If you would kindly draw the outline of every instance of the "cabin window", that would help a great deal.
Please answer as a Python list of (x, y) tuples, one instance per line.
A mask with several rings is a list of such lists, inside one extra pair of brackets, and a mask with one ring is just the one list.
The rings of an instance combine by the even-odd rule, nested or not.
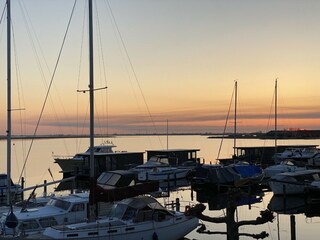
[(50, 205), (52, 205), (58, 208), (60, 208), (64, 210), (68, 210), (71, 204), (70, 202), (62, 201), (63, 200), (54, 199), (51, 203), (51, 199), (50, 201)]
[(7, 185), (6, 182), (7, 184), (6, 179), (0, 179), (0, 187), (5, 187)]
[(134, 186), (135, 184), (135, 180), (134, 179), (130, 182), (129, 186)]
[(153, 218), (154, 220), (159, 222), (164, 221), (170, 218), (171, 217), (167, 214), (165, 213), (167, 212), (157, 211), (153, 214)]
[(129, 206), (124, 214), (122, 219), (125, 220), (127, 220), (135, 218), (137, 210), (133, 208), (130, 207)]
[(107, 182), (108, 182), (108, 181), (112, 175), (111, 173), (105, 172), (104, 174), (103, 172), (97, 180), (97, 183), (104, 184)]
[(108, 184), (111, 185), (115, 186), (118, 181), (119, 180), (121, 176), (119, 175), (114, 174), (108, 181)]
[(191, 160), (196, 159), (196, 152), (188, 152), (188, 160)]
[(19, 229), (23, 231), (26, 230), (38, 229), (40, 227), (36, 220), (28, 220), (30, 221), (25, 221), (20, 224)]
[[(0, 181), (0, 187), (4, 187), (7, 186), (7, 178), (5, 175), (5, 179), (3, 176), (1, 176)], [(12, 181), (11, 182), (11, 186), (13, 186), (14, 185)]]
[(112, 213), (111, 212), (111, 217), (121, 218), (119, 219), (121, 219), (124, 214), (124, 213), (126, 210), (127, 206), (122, 204), (118, 204), (115, 206), (113, 206)]
[(81, 204), (76, 204), (73, 206), (71, 211), (74, 212), (84, 211), (85, 208), (83, 203), (79, 203)]
[(57, 221), (52, 217), (49, 217), (45, 218), (41, 218), (39, 221), (40, 224), (42, 228), (46, 228), (54, 225), (58, 225)]

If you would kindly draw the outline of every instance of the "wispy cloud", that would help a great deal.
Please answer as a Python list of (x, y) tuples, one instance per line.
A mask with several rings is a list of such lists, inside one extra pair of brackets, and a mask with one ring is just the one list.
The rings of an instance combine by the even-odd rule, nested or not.
[[(115, 115), (111, 115), (107, 117), (96, 116), (95, 128), (97, 133), (165, 133), (167, 128), (167, 120), (169, 124), (169, 131), (178, 133), (185, 132), (202, 132), (222, 132), (226, 121), (226, 112), (221, 111), (217, 112), (213, 112), (201, 110), (179, 110), (175, 111), (153, 113), (152, 117), (145, 115), (131, 113), (127, 113)], [(309, 107), (290, 107), (282, 109), (278, 116), (278, 122), (279, 128), (299, 127), (302, 128), (317, 128), (319, 124), (317, 120), (320, 119), (320, 113), (315, 108)], [(52, 119), (48, 117), (42, 120), (39, 129), (39, 134), (44, 133), (60, 134), (63, 133), (74, 134), (78, 132), (84, 133), (88, 133), (89, 124), (88, 117), (80, 117), (69, 115), (71, 116), (60, 117), (59, 121)], [(269, 113), (263, 112), (258, 109), (247, 109), (237, 116), (237, 120), (239, 131), (264, 131), (272, 128), (274, 115)], [(26, 120), (27, 133), (32, 133), (36, 122), (35, 120)], [(230, 113), (228, 125), (230, 129), (233, 125), (233, 113)]]

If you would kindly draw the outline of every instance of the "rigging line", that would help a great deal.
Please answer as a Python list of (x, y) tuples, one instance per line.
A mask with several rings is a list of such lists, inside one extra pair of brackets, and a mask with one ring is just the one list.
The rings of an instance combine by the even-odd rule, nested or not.
[[(37, 62), (39, 67), (39, 71), (44, 82), (46, 86), (47, 87), (48, 87), (47, 83), (45, 81), (45, 74), (43, 70), (39, 55), (37, 50), (35, 46), (35, 42), (33, 41), (32, 34), (32, 32), (39, 46), (40, 52), (42, 53), (42, 57), (44, 55), (42, 50), (40, 46), (41, 46), (38, 39), (30, 20), (27, 9), (22, 1), (18, 1), (19, 5), (21, 9), (22, 15), (25, 21), (24, 21), (28, 35), (30, 39), (33, 52), (34, 52), (35, 58)], [(49, 68), (44, 58), (45, 65), (48, 71), (50, 72)], [(29, 21), (31, 26), (28, 25)]]
[[(20, 94), (20, 87), (22, 87), (20, 69), (19, 64), (19, 60), (17, 52), (17, 49), (16, 40), (13, 28), (13, 24), (11, 20), (12, 34), (13, 46), (14, 46), (13, 50), (14, 50), (15, 61), (16, 75), (17, 86), (18, 102), (19, 109), (23, 109), (21, 101), (22, 98), (22, 102), (26, 102), (24, 100), (24, 95), (22, 90)], [(26, 127), (23, 123), (22, 111), (19, 111), (20, 123), (20, 133), (21, 135), (25, 135), (26, 131), (25, 127)], [(24, 140), (22, 140), (22, 156), (23, 160), (25, 158), (26, 150), (26, 145)]]
[[(145, 105), (151, 121), (153, 126), (156, 133), (158, 132), (150, 110), (147, 103), (146, 99), (144, 95), (139, 81), (136, 73), (134, 69), (133, 64), (129, 55), (127, 49), (120, 31), (115, 19), (114, 15), (109, 2), (110, 1), (106, 0), (108, 6), (113, 20), (118, 34), (123, 47), (124, 51), (126, 55), (131, 69), (133, 73), (134, 78), (137, 84), (143, 99)], [(163, 148), (163, 145), (160, 139), (159, 133), (158, 135), (157, 133), (158, 138), (162, 148)]]
[(235, 90), (235, 88), (234, 88), (232, 93), (231, 100), (230, 102), (228, 111), (224, 127), (223, 134), (220, 144), (218, 153), (217, 158), (218, 159), (219, 159), (222, 146), (222, 145), (224, 138), (224, 134), (225, 134), (228, 121), (229, 117), (232, 104), (234, 96)]
[[(81, 88), (80, 87), (80, 81), (82, 61), (83, 52), (84, 36), (85, 30), (84, 32), (85, 27), (86, 17), (88, 15), (84, 14), (87, 12), (87, 4), (85, 4), (84, 9), (82, 27), (81, 43), (80, 48), (80, 55), (79, 59), (80, 59), (79, 63), (78, 74), (77, 85), (77, 89)], [(77, 113), (76, 120), (76, 135), (79, 136), (79, 100), (79, 96), (78, 93), (76, 99), (77, 103), (77, 107), (76, 112)], [(80, 149), (80, 146), (82, 138), (78, 139), (77, 137), (76, 142), (76, 151), (77, 153)]]
[[(51, 72), (47, 63), (46, 59), (45, 59), (43, 51), (35, 30), (30, 19), (30, 17), (28, 14), (27, 7), (25, 6), (25, 2), (21, 1), (19, 1), (19, 5), (21, 9), (23, 18), (25, 19), (24, 24), (25, 22), (27, 32), (30, 39), (31, 44), (33, 52), (34, 52), (35, 58), (38, 64), (38, 68), (44, 84), (46, 90), (48, 86), (43, 68), (41, 63), (40, 56), (42, 57), (42, 63), (43, 61), (46, 68), (49, 73)], [(55, 108), (54, 102), (52, 99), (51, 95), (49, 95), (49, 100), (51, 104), (54, 115), (54, 117), (56, 120), (57, 126), (60, 130), (60, 132), (64, 132), (61, 129), (61, 122)], [(65, 114), (66, 112), (62, 103), (61, 97), (58, 94), (58, 99), (60, 103), (60, 107)], [(67, 150), (65, 139), (63, 139), (64, 145)], [(35, 42), (37, 43), (39, 51), (38, 51), (36, 47)], [(34, 36), (35, 40), (34, 42), (32, 35)], [(56, 92), (58, 92), (57, 89)]]
[[(129, 80), (132, 90), (133, 95), (137, 104), (138, 108), (142, 114), (142, 109), (138, 100), (137, 94), (135, 92), (132, 78), (129, 72), (129, 70), (126, 64), (123, 65), (123, 66)], [(115, 24), (111, 24), (113, 30), (115, 34), (116, 38), (118, 41), (116, 41), (118, 47), (121, 55), (121, 57), (124, 63), (126, 62), (126, 58), (125, 57), (119, 40), (118, 40), (117, 31), (115, 27)], [(111, 16), (110, 18), (110, 22), (113, 23), (114, 21)], [(110, 11), (108, 7), (106, 9)], [(110, 13), (109, 17), (111, 15)], [(106, 5), (107, 7), (107, 4)]]
[[(96, 13), (97, 17), (96, 19), (97, 33), (98, 37), (97, 38), (99, 43), (98, 45), (100, 49), (100, 51), (98, 51), (99, 55), (99, 57), (101, 52), (101, 56), (102, 64), (103, 74), (105, 86), (108, 86), (107, 82), (106, 71), (104, 54), (101, 35), (102, 37), (101, 31), (99, 17), (99, 12), (97, 9), (97, 5), (96, 3), (95, 8)], [(108, 101), (107, 96), (108, 91), (106, 91), (106, 113), (107, 129), (106, 127), (107, 133), (107, 139), (108, 137)], [(100, 57), (99, 58), (99, 65), (101, 65), (100, 61)], [(101, 92), (102, 100), (103, 102), (103, 96)], [(103, 132), (102, 129), (101, 132)]]
[(54, 69), (49, 85), (47, 91), (42, 107), (34, 132), (33, 137), (31, 140), (31, 141), (27, 154), (26, 158), (23, 165), (22, 171), (19, 178), (19, 182), (20, 182), (22, 175), (22, 174), (24, 170), (29, 156), (31, 151), (32, 146), (34, 142), (34, 138), (36, 134), (42, 117), (49, 94), (58, 66), (59, 61), (61, 57), (63, 48), (66, 40), (66, 38), (70, 25), (74, 11), (77, 0), (75, 0), (74, 3), (72, 10), (71, 15), (68, 22), (64, 37), (63, 38), (62, 45), (60, 49), (56, 63)]
[(5, 4), (2, 12), (0, 20), (0, 25), (3, 21), (6, 10), (6, 8), (7, 4)]
[[(272, 108), (274, 104), (275, 94), (275, 90), (274, 90), (272, 99), (269, 111), (269, 115), (267, 125), (265, 132), (267, 133), (268, 130), (270, 125), (271, 117)], [(266, 146), (267, 137), (266, 139), (265, 137), (263, 146)], [(264, 155), (265, 149), (264, 147), (262, 151), (262, 156)]]
[[(42, 66), (38, 52), (35, 46), (35, 42), (33, 40), (32, 35), (31, 31), (35, 37), (36, 41), (40, 47), (39, 47), (41, 54), (42, 52), (42, 56), (44, 55), (38, 40), (37, 36), (31, 23), (30, 18), (28, 14), (28, 12), (24, 4), (20, 4), (23, 3), (20, 1), (18, 2), (21, 9), (22, 15), (25, 20), (24, 22), (26, 27), (27, 32), (29, 37), (36, 61), (38, 64), (38, 68), (42, 79), (47, 89), (48, 86), (45, 80), (46, 79)], [(49, 71), (49, 68), (44, 58), (45, 65)], [(24, 174), (26, 177), (26, 169), (24, 169)], [(57, 118), (56, 113), (56, 111), (54, 110), (56, 118)], [(24, 159), (25, 157), (25, 152), (23, 157)], [(50, 99), (52, 103), (52, 99), (50, 97)], [(17, 59), (17, 53), (15, 56), (16, 56)], [(29, 23), (30, 21), (30, 25), (29, 27)], [(16, 47), (15, 47), (16, 49), (18, 48)], [(26, 151), (25, 149), (24, 152)]]
[[(27, 8), (24, 1), (19, 1), (19, 5), (21, 9), (22, 15), (25, 20), (24, 22), (26, 27), (27, 32), (31, 43), (32, 48), (37, 64), (41, 77), (41, 79), (44, 85), (44, 88), (47, 89), (48, 88), (48, 84), (46, 80), (47, 79), (44, 72), (44, 68), (42, 67), (42, 63), (43, 61), (45, 67), (49, 73), (50, 74), (52, 73), (51, 72), (44, 56), (45, 55), (41, 47), (40, 43), (29, 16)], [(59, 132), (63, 132), (61, 129), (61, 122), (58, 115), (52, 98), (49, 94), (49, 99), (52, 109), (54, 117), (56, 121)], [(63, 102), (59, 94), (57, 96), (59, 104), (60, 102), (60, 107), (66, 116), (66, 112), (64, 108)], [(68, 152), (66, 141), (65, 139), (62, 139), (63, 142), (67, 152)], [(39, 50), (37, 50), (36, 46), (36, 42)], [(58, 89), (56, 92), (58, 93)]]

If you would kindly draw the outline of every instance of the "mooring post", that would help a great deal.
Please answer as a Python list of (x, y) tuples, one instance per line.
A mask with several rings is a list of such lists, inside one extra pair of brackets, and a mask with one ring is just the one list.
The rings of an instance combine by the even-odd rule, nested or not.
[(46, 198), (47, 194), (47, 180), (44, 180), (44, 194), (43, 194)]
[[(21, 189), (24, 189), (25, 181), (24, 177), (22, 177), (21, 180)], [(22, 191), (21, 196), (22, 202), (24, 199), (24, 191)]]
[(176, 211), (180, 211), (180, 202), (179, 198), (176, 198)]
[(295, 217), (294, 215), (290, 215), (290, 219), (291, 235), (291, 240), (296, 240), (296, 232), (295, 227), (296, 229)]

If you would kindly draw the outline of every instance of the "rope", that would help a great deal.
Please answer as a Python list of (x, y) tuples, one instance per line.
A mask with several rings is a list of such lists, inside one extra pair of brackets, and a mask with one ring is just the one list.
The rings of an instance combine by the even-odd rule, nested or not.
[(7, 4), (4, 5), (6, 6), (4, 6), (0, 20), (0, 24), (1, 24), (4, 18), (4, 16)]
[(225, 123), (223, 132), (223, 136), (221, 140), (218, 153), (217, 158), (218, 159), (219, 159), (222, 146), (222, 145), (224, 138), (224, 134), (225, 134), (228, 121), (230, 113), (231, 107), (233, 101), (235, 90), (235, 88), (234, 88), (232, 93), (231, 100), (230, 102), (228, 111)]
[[(150, 110), (145, 97), (143, 93), (142, 88), (139, 81), (136, 73), (134, 69), (133, 64), (130, 57), (127, 49), (122, 36), (120, 32), (119, 28), (117, 24), (112, 10), (110, 4), (108, 0), (106, 0), (108, 8), (109, 8), (112, 19), (115, 25), (116, 30), (118, 34), (122, 45), (126, 56), (128, 60), (129, 64), (135, 80), (137, 84), (144, 103), (146, 107), (148, 114), (155, 132), (157, 133), (158, 132)], [(161, 148), (164, 148), (159, 135), (157, 134), (159, 141), (161, 145)]]
[(19, 182), (21, 181), (22, 175), (29, 157), (34, 141), (34, 137), (36, 136), (39, 125), (44, 111), (49, 94), (58, 66), (59, 61), (62, 54), (62, 52), (66, 39), (66, 38), (70, 25), (74, 11), (77, 0), (75, 0), (67, 26), (64, 37), (63, 38), (62, 45), (60, 49), (56, 63), (54, 69), (49, 85), (47, 91), (41, 111), (37, 122), (36, 127), (34, 131), (33, 137), (30, 144), (25, 161), (24, 162), (22, 170), (19, 178)]

